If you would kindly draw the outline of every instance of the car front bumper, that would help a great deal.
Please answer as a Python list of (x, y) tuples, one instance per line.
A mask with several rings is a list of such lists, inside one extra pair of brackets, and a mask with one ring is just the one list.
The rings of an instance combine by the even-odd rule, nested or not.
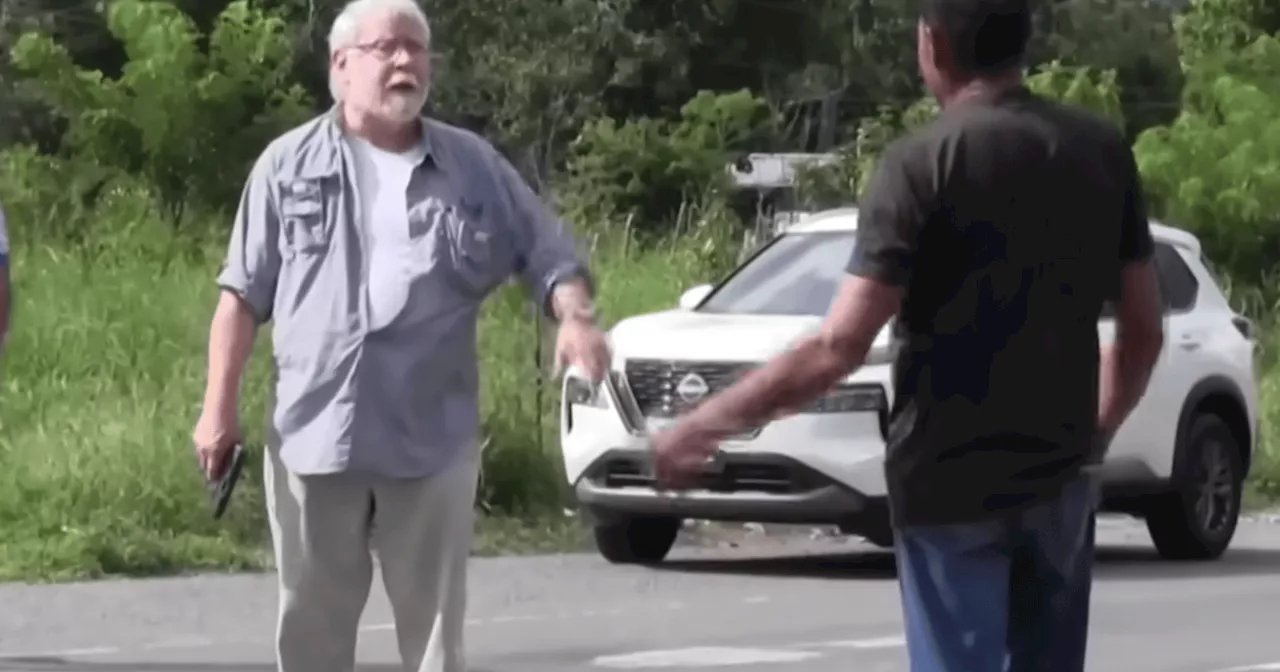
[(869, 495), (834, 480), (787, 455), (757, 452), (723, 452), (690, 488), (678, 491), (658, 489), (655, 485), (647, 453), (641, 450), (619, 449), (602, 454), (574, 485), (576, 500), (596, 519), (639, 516), (661, 516), (728, 521), (792, 524), (846, 524), (862, 516), (882, 514), (882, 498)]

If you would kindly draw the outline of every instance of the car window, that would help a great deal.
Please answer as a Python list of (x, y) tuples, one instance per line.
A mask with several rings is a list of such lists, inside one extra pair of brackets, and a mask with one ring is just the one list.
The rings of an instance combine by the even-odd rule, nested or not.
[(1199, 258), (1201, 264), (1205, 269), (1210, 278), (1221, 287), (1225, 284), (1225, 277), (1215, 262), (1206, 255), (1202, 253)]
[[(1153, 259), (1157, 270), (1164, 313), (1187, 311), (1194, 307), (1199, 288), (1197, 279), (1184, 260), (1174, 247), (1168, 243), (1158, 242), (1154, 246)], [(1101, 318), (1113, 318), (1115, 314), (1115, 304), (1109, 301), (1104, 304)]]
[(699, 312), (734, 314), (821, 316), (826, 314), (841, 281), (855, 244), (855, 231), (790, 233), (777, 238), (731, 276), (698, 308)]
[(1189, 310), (1194, 306), (1198, 292), (1198, 282), (1194, 274), (1188, 267), (1182, 257), (1172, 245), (1164, 244), (1156, 244), (1154, 256), (1160, 278), (1162, 296), (1167, 312), (1181, 312)]
[[(736, 314), (824, 316), (842, 279), (855, 242), (854, 231), (836, 232), (794, 233), (781, 236), (758, 253), (722, 284), (699, 308), (699, 312)], [(1156, 242), (1153, 258), (1157, 268), (1165, 312), (1180, 312), (1193, 308), (1198, 292), (1198, 281), (1174, 247), (1168, 243)], [(1108, 301), (1103, 305), (1102, 318), (1114, 318), (1114, 304)]]

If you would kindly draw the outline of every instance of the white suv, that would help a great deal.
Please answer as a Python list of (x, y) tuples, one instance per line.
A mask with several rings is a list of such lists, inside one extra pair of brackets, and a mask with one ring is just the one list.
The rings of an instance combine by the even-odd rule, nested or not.
[[(676, 309), (628, 318), (611, 329), (614, 357), (609, 378), (597, 388), (570, 370), (562, 387), (561, 444), (567, 479), (592, 523), (599, 551), (612, 562), (654, 563), (667, 556), (683, 519), (831, 525), (885, 547), (892, 544), (882, 463), (890, 389), (889, 327), (880, 334), (866, 364), (830, 393), (799, 413), (732, 438), (709, 464), (698, 488), (676, 494), (655, 491), (647, 458), (646, 432), (663, 425), (818, 326), (830, 303), (855, 243), (857, 209), (839, 209), (813, 215), (773, 239), (720, 283), (688, 289)], [(1257, 407), (1250, 322), (1232, 310), (1202, 258), (1198, 239), (1183, 230), (1152, 224), (1166, 311), (1166, 342), (1143, 400), (1120, 430), (1100, 471), (1106, 510), (1144, 517), (1158, 552), (1169, 558), (1216, 558), (1227, 548), (1236, 528), (1244, 479), (1251, 464), (1256, 433)], [(1113, 339), (1114, 322), (1105, 312), (1098, 329), (1103, 343)]]

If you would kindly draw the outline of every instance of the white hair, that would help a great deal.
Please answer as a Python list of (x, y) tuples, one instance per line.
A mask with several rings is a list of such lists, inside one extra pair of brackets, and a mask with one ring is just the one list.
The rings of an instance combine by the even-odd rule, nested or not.
[[(352, 0), (342, 8), (332, 25), (328, 37), (329, 57), (339, 49), (352, 45), (358, 34), (361, 22), (366, 15), (375, 10), (390, 11), (397, 15), (407, 17), (420, 23), (425, 39), (425, 45), (429, 47), (431, 42), (431, 29), (429, 21), (425, 13), (415, 0)], [(334, 101), (340, 101), (341, 94), (330, 72), (329, 81), (330, 92)]]

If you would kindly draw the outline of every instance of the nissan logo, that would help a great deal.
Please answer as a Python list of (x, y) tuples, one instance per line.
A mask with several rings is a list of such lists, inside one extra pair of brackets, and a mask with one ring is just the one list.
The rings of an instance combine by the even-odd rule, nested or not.
[(674, 389), (675, 393), (685, 402), (690, 403), (697, 401), (707, 395), (710, 390), (708, 383), (701, 376), (696, 373), (689, 373), (680, 380)]

